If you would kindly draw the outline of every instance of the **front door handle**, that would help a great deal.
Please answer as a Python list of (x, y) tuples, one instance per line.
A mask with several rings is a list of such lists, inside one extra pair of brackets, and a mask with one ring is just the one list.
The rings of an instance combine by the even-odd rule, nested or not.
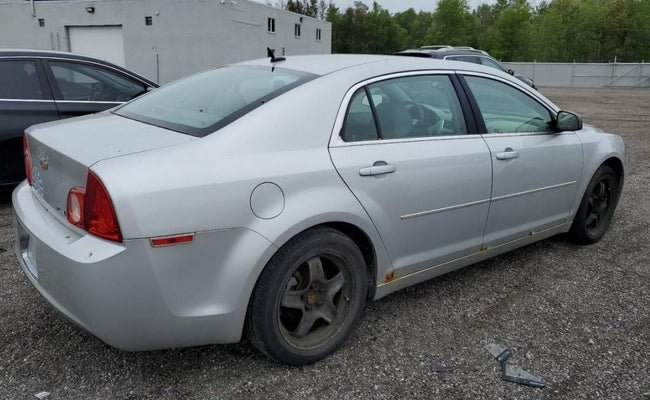
[(377, 161), (379, 162), (375, 162), (373, 166), (361, 168), (358, 173), (362, 176), (373, 176), (386, 174), (396, 172), (396, 167), (381, 161)]
[(504, 160), (518, 158), (519, 156), (519, 152), (514, 150), (511, 148), (506, 148), (504, 152), (497, 153), (496, 158), (500, 160)]

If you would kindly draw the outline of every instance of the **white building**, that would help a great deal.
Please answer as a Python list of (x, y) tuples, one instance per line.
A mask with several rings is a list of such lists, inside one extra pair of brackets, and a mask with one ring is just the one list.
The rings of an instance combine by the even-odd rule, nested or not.
[(276, 56), (331, 53), (331, 23), (246, 0), (106, 0), (84, 1), (46, 1), (0, 0), (0, 48), (21, 48), (69, 51), (96, 56), (126, 67), (161, 83), (165, 83), (195, 72), (242, 60), (265, 57), (267, 47), (276, 49)]

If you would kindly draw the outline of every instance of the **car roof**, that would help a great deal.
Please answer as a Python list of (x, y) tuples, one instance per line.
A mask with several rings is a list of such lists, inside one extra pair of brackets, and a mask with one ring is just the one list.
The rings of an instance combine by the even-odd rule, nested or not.
[(431, 70), (457, 70), (482, 72), (495, 75), (495, 69), (476, 64), (447, 60), (429, 58), (409, 57), (386, 55), (358, 55), (332, 54), (330, 55), (314, 55), (286, 56), (286, 60), (272, 63), (269, 58), (252, 60), (235, 64), (236, 65), (271, 66), (296, 70), (319, 75), (325, 75), (342, 70), (372, 70), (373, 74), (390, 73), (404, 71)]
[(27, 49), (10, 49), (0, 48), (0, 58), (19, 57), (44, 58), (48, 58), (65, 59), (81, 61), (87, 61), (109, 66), (144, 81), (153, 86), (158, 87), (159, 85), (147, 78), (123, 67), (116, 65), (111, 62), (104, 59), (94, 57), (75, 53), (58, 51)]

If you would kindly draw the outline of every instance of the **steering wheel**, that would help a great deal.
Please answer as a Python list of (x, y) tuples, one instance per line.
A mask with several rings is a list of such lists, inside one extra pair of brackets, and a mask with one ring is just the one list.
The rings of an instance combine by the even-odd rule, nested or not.
[(413, 126), (411, 131), (414, 132), (425, 123), (425, 115), (422, 106), (412, 101), (405, 101), (401, 103), (407, 111), (410, 117), (413, 118)]

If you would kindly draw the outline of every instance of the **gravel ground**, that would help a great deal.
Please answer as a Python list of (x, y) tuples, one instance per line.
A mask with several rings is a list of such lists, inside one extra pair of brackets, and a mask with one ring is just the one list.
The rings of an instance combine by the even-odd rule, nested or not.
[[(151, 352), (129, 353), (113, 349), (62, 319), (37, 293), (20, 270), (13, 251), (14, 238), (9, 197), (0, 198), (0, 247), (9, 251), (0, 254), (0, 399), (27, 399), (44, 390), (51, 393), (48, 399), (106, 399), (307, 398), (581, 399), (650, 399), (649, 319), (650, 205), (650, 90), (596, 89), (548, 89), (541, 90), (560, 106), (581, 113), (587, 122), (624, 136), (629, 154), (629, 176), (623, 199), (615, 215), (612, 227), (600, 243), (590, 246), (575, 246), (553, 238), (404, 290), (368, 305), (359, 326), (339, 352), (319, 363), (304, 367), (289, 367), (270, 362), (246, 343)], [(542, 390), (500, 381), (498, 363), (483, 349), (487, 343), (500, 343), (515, 350), (510, 362), (541, 377), (549, 385)], [(455, 366), (454, 372), (433, 372), (434, 363)]]

